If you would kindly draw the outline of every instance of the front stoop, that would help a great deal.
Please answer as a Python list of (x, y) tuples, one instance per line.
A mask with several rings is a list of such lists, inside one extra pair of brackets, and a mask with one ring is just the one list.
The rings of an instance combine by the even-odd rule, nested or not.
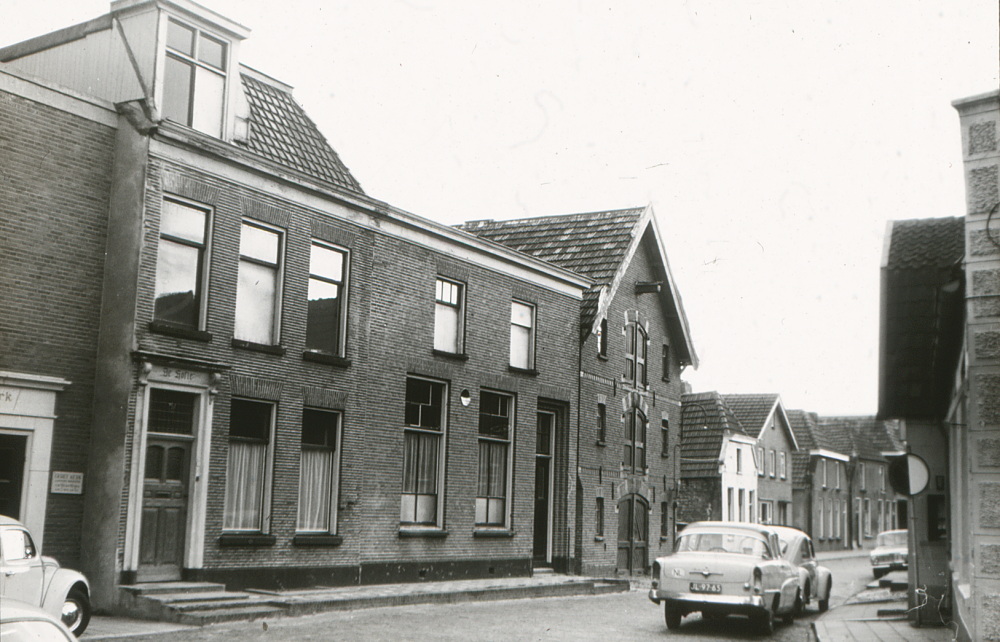
[(501, 581), (489, 580), (344, 587), (326, 587), (280, 592), (263, 591), (229, 592), (220, 584), (180, 582), (152, 583), (121, 587), (126, 594), (129, 616), (194, 625), (295, 616), (325, 612), (430, 603), (449, 603), (582, 595), (600, 595), (631, 590), (628, 580), (595, 579), (550, 575), (546, 573), (542, 578)]
[(284, 616), (284, 606), (274, 601), (271, 597), (241, 592), (228, 592), (222, 584), (195, 582), (162, 582), (139, 584), (121, 587), (125, 593), (129, 614), (135, 617), (183, 624), (202, 625), (221, 622), (243, 621)]

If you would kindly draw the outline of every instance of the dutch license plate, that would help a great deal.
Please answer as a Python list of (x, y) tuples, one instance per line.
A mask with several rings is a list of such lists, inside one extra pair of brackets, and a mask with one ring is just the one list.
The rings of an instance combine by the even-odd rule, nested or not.
[(722, 593), (722, 586), (719, 584), (704, 583), (690, 582), (690, 591), (694, 593)]

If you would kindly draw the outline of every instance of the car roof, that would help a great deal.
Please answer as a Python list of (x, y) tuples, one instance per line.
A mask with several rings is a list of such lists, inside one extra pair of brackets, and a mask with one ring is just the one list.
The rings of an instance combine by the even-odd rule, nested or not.
[(4, 597), (0, 599), (0, 621), (6, 622), (13, 621), (19, 621), (42, 620), (52, 622), (58, 622), (52, 615), (37, 606), (10, 598)]
[(740, 522), (704, 521), (692, 523), (685, 527), (677, 536), (682, 536), (692, 531), (706, 531), (717, 532), (721, 530), (726, 531), (750, 531), (766, 537), (775, 532), (771, 526)]
[(773, 525), (768, 527), (780, 536), (782, 539), (808, 538), (808, 535), (799, 529), (793, 527)]
[(11, 525), (23, 526), (23, 524), (17, 520), (13, 518), (4, 515), (0, 515), (0, 525), (4, 526)]

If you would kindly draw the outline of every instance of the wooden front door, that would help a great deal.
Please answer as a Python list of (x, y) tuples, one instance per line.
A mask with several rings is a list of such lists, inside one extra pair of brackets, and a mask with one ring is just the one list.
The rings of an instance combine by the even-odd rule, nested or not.
[(21, 500), (26, 452), (27, 436), (0, 434), (0, 514), (18, 519), (22, 519), (21, 510)]
[(645, 500), (641, 496), (633, 494), (625, 497), (619, 502), (618, 511), (619, 521), (617, 567), (618, 571), (639, 575), (645, 574), (647, 563), (648, 539), (648, 506)]
[(180, 580), (184, 560), (192, 445), (194, 440), (195, 420), (198, 399), (197, 394), (154, 388), (150, 390), (146, 450), (139, 560), (137, 582)]
[(551, 564), (551, 540), (553, 485), (553, 461), (556, 415), (551, 412), (537, 412), (537, 419), (535, 490), (533, 537), (533, 559), (537, 565)]

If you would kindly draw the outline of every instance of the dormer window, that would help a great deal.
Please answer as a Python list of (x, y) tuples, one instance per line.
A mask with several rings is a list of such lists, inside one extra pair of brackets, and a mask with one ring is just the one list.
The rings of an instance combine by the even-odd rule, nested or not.
[(225, 98), (228, 44), (194, 27), (169, 19), (167, 29), (166, 58), (164, 79), (163, 116), (207, 134), (218, 137), (222, 135)]

